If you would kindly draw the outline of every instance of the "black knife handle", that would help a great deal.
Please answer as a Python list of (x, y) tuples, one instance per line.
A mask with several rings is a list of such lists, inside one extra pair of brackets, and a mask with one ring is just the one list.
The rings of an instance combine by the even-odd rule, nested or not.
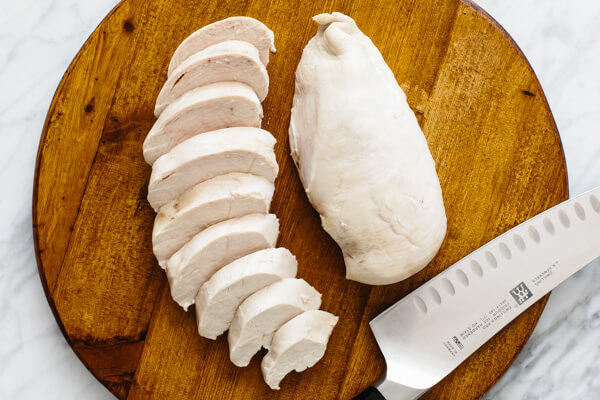
[(375, 387), (371, 386), (370, 386), (360, 393), (360, 394), (353, 398), (353, 400), (386, 400), (383, 396)]

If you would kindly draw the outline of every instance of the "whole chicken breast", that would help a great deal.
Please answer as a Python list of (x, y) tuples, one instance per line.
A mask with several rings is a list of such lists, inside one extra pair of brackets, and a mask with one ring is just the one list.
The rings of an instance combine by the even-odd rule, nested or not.
[(377, 48), (358, 28), (352, 18), (339, 13), (317, 15), (313, 19), (319, 26), (318, 31), (305, 48), (296, 72), (296, 84), (289, 131), (291, 152), (309, 200), (320, 214), (323, 227), (339, 245), (343, 253), (347, 279), (375, 285), (398, 282), (421, 270), (436, 254), (445, 236), (446, 218), (441, 189), (434, 163), (424, 136), (402, 90)]

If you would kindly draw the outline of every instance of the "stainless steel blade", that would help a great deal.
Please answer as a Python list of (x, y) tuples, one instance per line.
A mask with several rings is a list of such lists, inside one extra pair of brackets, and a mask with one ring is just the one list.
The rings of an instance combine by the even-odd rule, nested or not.
[(370, 326), (385, 357), (387, 368), (386, 375), (376, 387), (387, 400), (414, 400), (447, 375), (513, 319), (566, 279), (600, 255), (600, 187), (556, 206), (521, 224), (481, 247), (411, 293), (371, 321)]

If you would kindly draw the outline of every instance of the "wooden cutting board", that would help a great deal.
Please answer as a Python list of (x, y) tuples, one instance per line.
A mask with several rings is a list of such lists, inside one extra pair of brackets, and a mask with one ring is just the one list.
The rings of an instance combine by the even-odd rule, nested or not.
[[(33, 196), (33, 227), (39, 270), (48, 300), (66, 339), (90, 371), (120, 399), (348, 399), (373, 382), (384, 370), (384, 360), (367, 325), (370, 319), (436, 274), (506, 230), (568, 197), (566, 168), (560, 139), (540, 84), (520, 50), (501, 27), (474, 4), (453, 0), (344, 0), (294, 2), (281, 0), (199, 1), (125, 0), (108, 15), (81, 48), (62, 80), (50, 108), (39, 147)], [(341, 317), (323, 359), (312, 369), (286, 377), (280, 391), (272, 391), (263, 383), (257, 355), (248, 368), (235, 368), (229, 361), (225, 335), (214, 342), (197, 336), (193, 311), (185, 313), (171, 300), (168, 285), (151, 252), (151, 230), (155, 215), (145, 198), (150, 169), (142, 159), (142, 141), (154, 122), (154, 101), (166, 77), (168, 62), (179, 42), (203, 25), (234, 15), (247, 15), (261, 20), (275, 32), (278, 51), (268, 66), (272, 86), (264, 105), (264, 127), (277, 137), (276, 153), (280, 168), (272, 210), (281, 220), (280, 245), (289, 248), (299, 259), (299, 275), (323, 293), (322, 308)], [(287, 134), (296, 67), (306, 42), (317, 32), (310, 16), (331, 10), (349, 14), (380, 49), (404, 90), (429, 142), (442, 185), (449, 224), (446, 239), (437, 257), (421, 272), (404, 282), (379, 288), (345, 280), (341, 251), (321, 228), (318, 215), (308, 203), (289, 154)], [(481, 397), (511, 364), (534, 328), (546, 302), (545, 298), (517, 319), (423, 398), (428, 399), (475, 399)]]

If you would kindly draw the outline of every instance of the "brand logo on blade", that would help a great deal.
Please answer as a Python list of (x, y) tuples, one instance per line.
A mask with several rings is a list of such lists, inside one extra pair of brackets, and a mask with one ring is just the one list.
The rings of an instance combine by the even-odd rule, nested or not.
[(509, 292), (518, 304), (519, 305), (521, 305), (526, 301), (533, 296), (533, 294), (530, 290), (525, 284), (526, 283), (522, 282)]
[(452, 339), (456, 345), (457, 345), (460, 350), (461, 350), (465, 347), (463, 345), (457, 337), (458, 336), (453, 336)]

